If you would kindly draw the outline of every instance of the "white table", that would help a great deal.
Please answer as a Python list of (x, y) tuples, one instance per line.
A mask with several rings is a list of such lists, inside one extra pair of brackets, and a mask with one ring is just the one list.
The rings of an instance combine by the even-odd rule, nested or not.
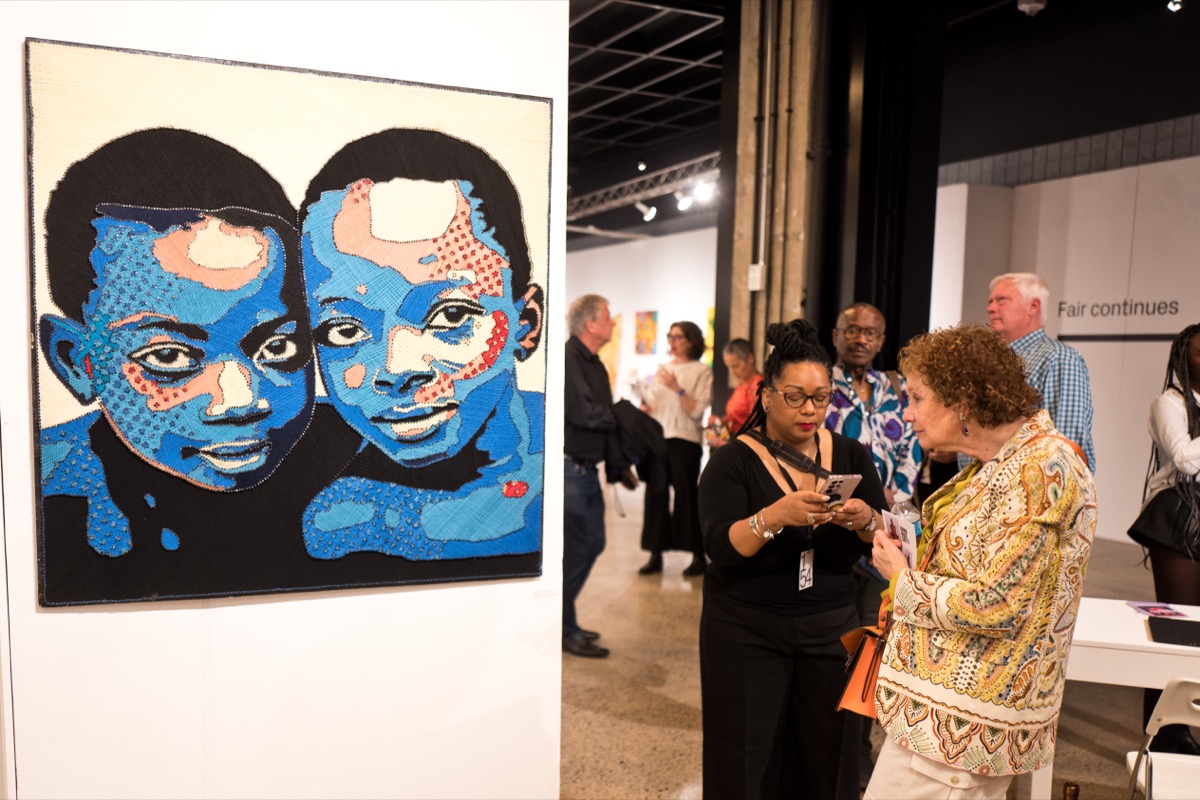
[[(1156, 643), (1151, 640), (1146, 615), (1137, 612), (1124, 601), (1083, 597), (1081, 602), (1066, 671), (1067, 679), (1099, 683), (1161, 689), (1173, 677), (1200, 676), (1200, 647)], [(1052, 765), (1032, 773), (1031, 794), (1033, 800), (1050, 800), (1052, 785)], [(1200, 607), (1170, 604), (1191, 619), (1200, 620)]]

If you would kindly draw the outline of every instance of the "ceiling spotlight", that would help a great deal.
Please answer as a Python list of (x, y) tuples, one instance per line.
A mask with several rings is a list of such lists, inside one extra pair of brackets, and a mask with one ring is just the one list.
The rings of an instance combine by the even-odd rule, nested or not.
[(647, 167), (646, 163), (643, 161), (639, 161), (637, 164), (637, 170), (640, 172), (644, 172)]
[(708, 182), (701, 182), (694, 187), (693, 194), (696, 199), (701, 202), (706, 202), (712, 198), (716, 189), (713, 184)]
[(1167, 7), (1170, 11), (1175, 12), (1179, 11), (1183, 6), (1182, 0), (1169, 0)]
[(675, 192), (674, 195), (677, 205), (678, 211), (687, 211), (692, 206), (694, 198), (690, 195), (687, 195), (680, 192)]
[(653, 220), (657, 214), (657, 210), (656, 206), (648, 206), (639, 200), (634, 203), (636, 209), (642, 214), (642, 217), (645, 222), (649, 222)]
[(1047, 5), (1047, 0), (1017, 0), (1017, 8), (1029, 16), (1034, 16), (1039, 12), (1045, 9)]

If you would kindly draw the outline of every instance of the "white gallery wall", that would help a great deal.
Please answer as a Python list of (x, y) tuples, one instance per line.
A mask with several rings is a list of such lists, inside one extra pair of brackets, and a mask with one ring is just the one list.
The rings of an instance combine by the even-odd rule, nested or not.
[[(4, 380), (0, 383), (5, 567), (0, 595), (0, 704), (4, 795), (15, 797), (480, 797), (556, 797), (559, 784), (561, 557), (561, 476), (548, 458), (542, 576), (536, 579), (43, 610), (37, 605), (30, 399), (28, 253), (23, 40), (32, 37), (553, 98), (547, 353), (549, 386), (561, 385), (564, 291), (563, 217), (568, 0), (299, 3), (6, 2), (0, 5), (0, 52), (6, 53), (0, 132), (0, 240), (6, 268), (0, 272), (0, 318)], [(545, 433), (548, 453), (561, 450), (561, 426), (551, 423)], [(549, 392), (546, 419), (561, 420), (561, 396)], [(304, 103), (304, 97), (263, 97), (264, 104)], [(130, 92), (137, 92), (138, 76), (129, 75)]]
[[(658, 364), (669, 360), (665, 337), (672, 321), (692, 321), (706, 332), (709, 309), (713, 307), (716, 277), (716, 228), (707, 228), (649, 239), (629, 241), (572, 252), (567, 255), (566, 288), (567, 302), (589, 292), (608, 298), (612, 315), (620, 317), (619, 360), (615, 398), (629, 397), (629, 381), (635, 377), (645, 379), (653, 375)], [(657, 330), (654, 353), (638, 355), (635, 351), (635, 313), (657, 311)]]
[[(942, 310), (959, 303), (963, 319), (982, 321), (989, 278), (1004, 271), (1030, 271), (1045, 277), (1052, 292), (1045, 319), (1048, 334), (1061, 337), (1082, 353), (1089, 367), (1095, 411), (1093, 430), (1097, 458), (1098, 536), (1127, 542), (1126, 531), (1138, 512), (1151, 443), (1147, 428), (1150, 402), (1162, 389), (1170, 338), (1200, 317), (1200, 158), (1191, 158), (1008, 188), (956, 185), (939, 188), (935, 252), (935, 276), (931, 326), (954, 323)], [(998, 263), (997, 252), (1008, 252), (1007, 266)]]

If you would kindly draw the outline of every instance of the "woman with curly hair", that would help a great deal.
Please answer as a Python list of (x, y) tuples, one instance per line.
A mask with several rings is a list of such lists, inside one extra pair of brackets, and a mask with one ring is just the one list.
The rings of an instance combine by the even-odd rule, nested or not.
[[(859, 625), (852, 566), (868, 552), (885, 501), (883, 489), (870, 455), (857, 441), (823, 428), (832, 393), (830, 361), (811, 322), (797, 320), (768, 327), (767, 342), (775, 347), (766, 360), (763, 381), (753, 411), (734, 441), (713, 451), (700, 482), (700, 517), (710, 564), (706, 575), (700, 633), (703, 733), (703, 795), (706, 799), (791, 797), (857, 799), (859, 791), (859, 744), (863, 717), (835, 709), (844, 682), (846, 653), (838, 637)], [(862, 480), (844, 505), (833, 505), (822, 491), (828, 474), (859, 474)]]
[(1057, 431), (1026, 379), (1022, 359), (994, 332), (981, 326), (963, 326), (920, 335), (902, 349), (899, 364), (907, 379), (910, 400), (906, 415), (923, 448), (958, 450), (971, 457), (971, 464), (925, 501), (922, 514), (925, 533), (914, 570), (886, 535), (875, 535), (872, 563), (891, 582), (884, 606), (895, 606), (876, 691), (877, 718), (888, 734), (864, 797), (890, 800), (952, 795), (965, 798), (1003, 798), (1014, 775), (1036, 770), (1052, 762), (1069, 648), (1096, 521), (1095, 486), (1081, 451)]
[[(1149, 425), (1153, 443), (1145, 486), (1142, 512), (1128, 532), (1130, 537), (1147, 549), (1153, 574), (1156, 601), (1200, 606), (1200, 518), (1200, 324), (1193, 324), (1181, 331), (1171, 346), (1162, 394), (1152, 402)], [(1166, 726), (1155, 739), (1152, 750), (1198, 754), (1200, 747), (1185, 726)], [(1147, 720), (1160, 694), (1158, 690), (1146, 690), (1145, 715)]]
[(639, 574), (648, 575), (661, 572), (663, 550), (685, 549), (693, 554), (692, 563), (683, 571), (686, 576), (704, 575), (705, 563), (697, 509), (697, 487), (703, 451), (703, 415), (711, 400), (712, 370), (700, 360), (706, 349), (703, 335), (696, 323), (681, 321), (672, 324), (667, 335), (668, 347), (673, 359), (659, 367), (643, 402), (643, 409), (662, 425), (668, 453), (668, 473), (675, 500), (669, 505), (668, 491), (645, 491), (642, 546), (651, 553), (649, 561), (639, 569)]

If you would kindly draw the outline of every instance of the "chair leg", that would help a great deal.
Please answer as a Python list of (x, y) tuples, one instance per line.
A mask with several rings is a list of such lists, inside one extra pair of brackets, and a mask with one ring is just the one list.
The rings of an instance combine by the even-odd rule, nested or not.
[(1138, 778), (1143, 762), (1146, 762), (1146, 769), (1145, 792), (1146, 800), (1150, 800), (1152, 790), (1150, 781), (1151, 761), (1148, 750), (1154, 735), (1146, 735), (1139, 749), (1131, 770), (1128, 798), (1134, 800), (1137, 789)]

